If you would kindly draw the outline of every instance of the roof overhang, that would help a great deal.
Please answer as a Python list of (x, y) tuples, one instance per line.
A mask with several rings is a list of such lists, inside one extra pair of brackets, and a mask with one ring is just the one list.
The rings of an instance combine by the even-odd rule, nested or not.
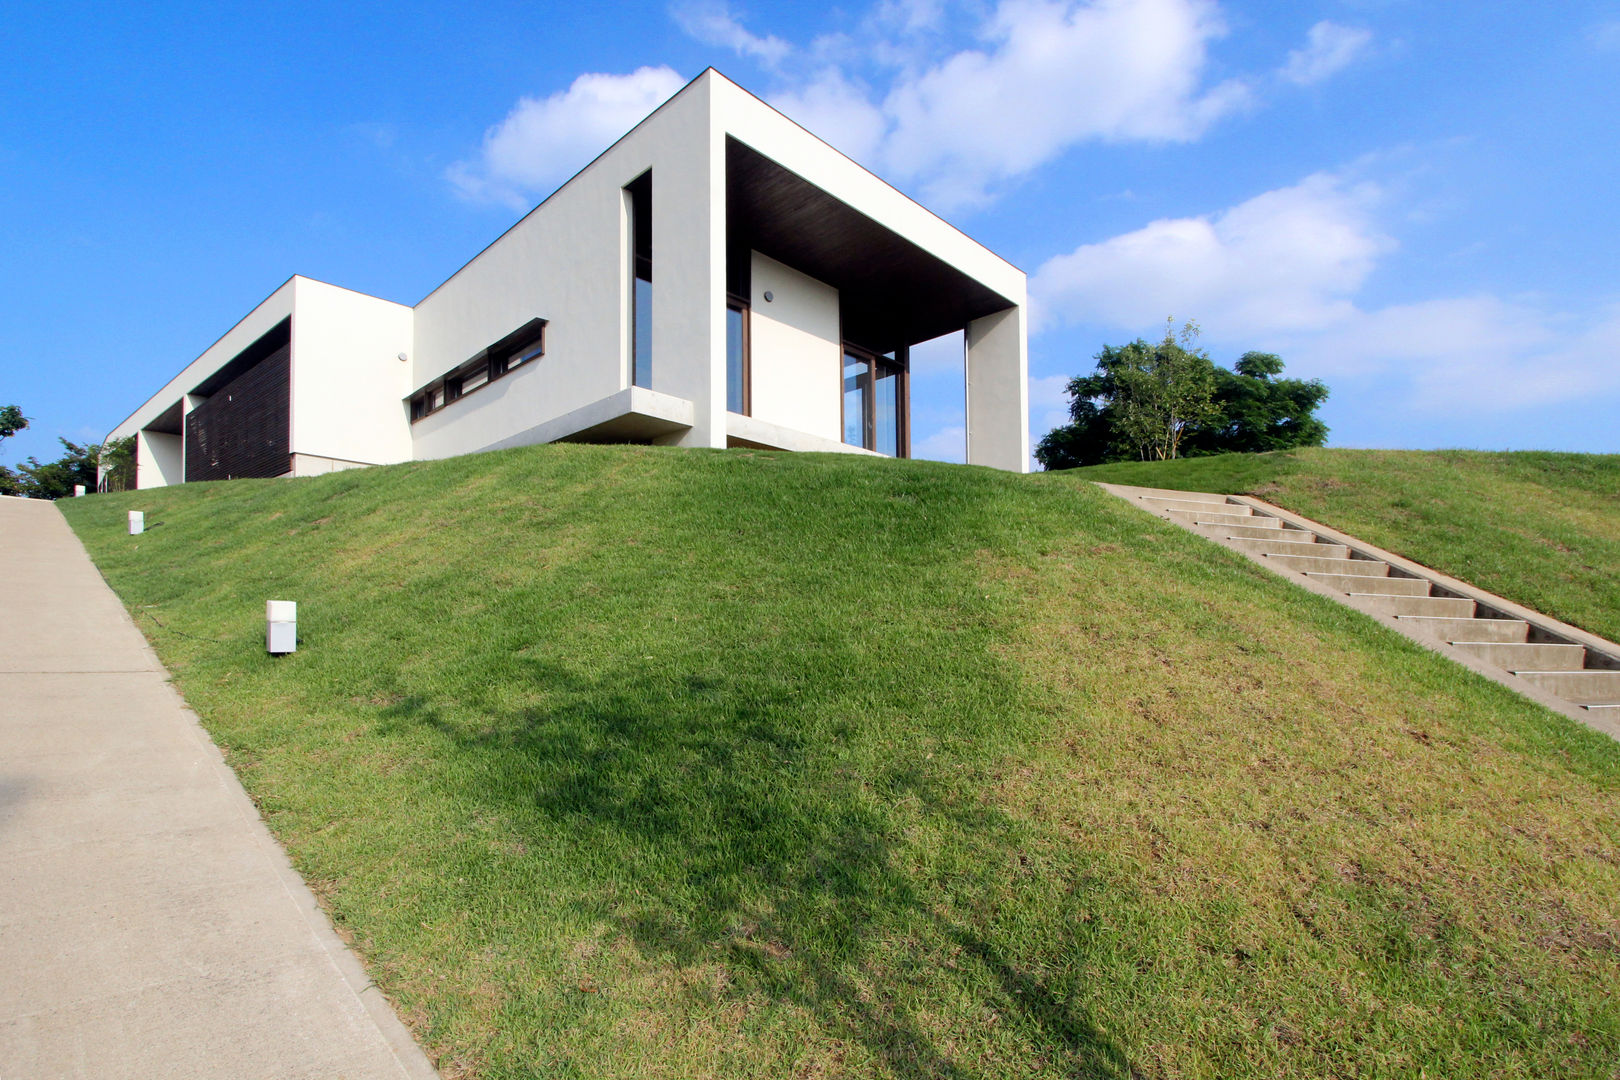
[(964, 329), (970, 321), (1012, 306), (1016, 303), (905, 237), (732, 136), (726, 137), (727, 231), (730, 287), (738, 291), (747, 279), (747, 252), (752, 249), (838, 289), (844, 338), (883, 352)]

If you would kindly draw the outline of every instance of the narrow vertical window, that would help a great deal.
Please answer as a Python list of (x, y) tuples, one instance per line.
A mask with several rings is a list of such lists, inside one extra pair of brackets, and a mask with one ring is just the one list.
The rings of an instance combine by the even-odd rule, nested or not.
[(843, 378), (843, 441), (847, 444), (864, 447), (868, 445), (867, 434), (867, 421), (870, 409), (871, 362), (867, 357), (847, 352), (844, 357)]
[(730, 412), (747, 415), (750, 411), (749, 392), (749, 365), (748, 308), (745, 302), (733, 298), (728, 300), (726, 324), (727, 370), (727, 408)]
[(630, 225), (632, 236), (632, 360), (631, 369), (632, 383), (639, 387), (652, 388), (652, 210), (651, 171), (643, 174), (625, 188), (631, 194)]

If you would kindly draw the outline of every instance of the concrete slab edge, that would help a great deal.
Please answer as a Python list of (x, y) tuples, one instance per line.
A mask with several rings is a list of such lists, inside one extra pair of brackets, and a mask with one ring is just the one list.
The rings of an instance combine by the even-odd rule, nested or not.
[[(1201, 539), (1239, 555), (1299, 587), (1357, 611), (1403, 637), (1561, 715), (1620, 741), (1620, 719), (1598, 710), (1588, 710), (1549, 693), (1446, 642), (1417, 633), (1395, 617), (1375, 611), (1327, 585), (1305, 575), (1285, 571), (1258, 553), (1223, 543), (1199, 531), (1192, 524), (1142, 504), (1138, 495), (1161, 497), (1166, 493), (1158, 489), (1098, 482), (1097, 486), (1156, 518), (1168, 522)], [(1431, 569), (1292, 512), (1249, 496), (1227, 495), (1228, 499), (1303, 528), (1312, 530), (1361, 554), (1388, 562), (1392, 566), (1499, 609), (1518, 618), (1571, 637), (1599, 651), (1613, 654), (1619, 647), (1600, 638)]]

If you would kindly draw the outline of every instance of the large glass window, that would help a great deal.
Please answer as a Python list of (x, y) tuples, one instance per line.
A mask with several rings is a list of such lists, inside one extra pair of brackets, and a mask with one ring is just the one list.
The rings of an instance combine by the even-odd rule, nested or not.
[(901, 373), (898, 367), (884, 364), (880, 361), (876, 365), (873, 417), (874, 425), (874, 438), (870, 448), (889, 456), (900, 456), (900, 445)]
[(907, 399), (904, 364), (892, 354), (877, 356), (851, 347), (845, 351), (843, 367), (843, 442), (895, 457), (909, 456), (909, 443), (906, 429)]
[(632, 349), (631, 380), (634, 385), (651, 389), (653, 352), (652, 337), (652, 214), (651, 171), (640, 176), (624, 189), (630, 194), (629, 224), (632, 246)]
[(726, 321), (727, 371), (727, 410), (734, 413), (748, 414), (750, 409), (749, 394), (749, 370), (748, 307), (741, 301), (732, 298), (728, 303)]

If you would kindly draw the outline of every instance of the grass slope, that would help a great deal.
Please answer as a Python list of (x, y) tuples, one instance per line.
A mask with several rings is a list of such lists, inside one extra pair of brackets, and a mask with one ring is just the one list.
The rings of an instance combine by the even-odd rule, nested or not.
[[(815, 455), (551, 446), (286, 481), (242, 481), (70, 500), (61, 505), (341, 928), (449, 1076), (871, 1076), (890, 1077), (1611, 1076), (1620, 1041), (1620, 746), (1070, 477)], [(301, 650), (278, 660), (262, 652), (263, 600), (299, 601)], [(148, 533), (123, 536), (124, 510), (145, 508)]]
[(1254, 495), (1612, 640), (1620, 642), (1620, 456), (1536, 452), (1412, 451), (1306, 449), (1265, 455), (1228, 455), (1163, 462), (1130, 462), (1073, 470), (1076, 478), (1177, 489)]

